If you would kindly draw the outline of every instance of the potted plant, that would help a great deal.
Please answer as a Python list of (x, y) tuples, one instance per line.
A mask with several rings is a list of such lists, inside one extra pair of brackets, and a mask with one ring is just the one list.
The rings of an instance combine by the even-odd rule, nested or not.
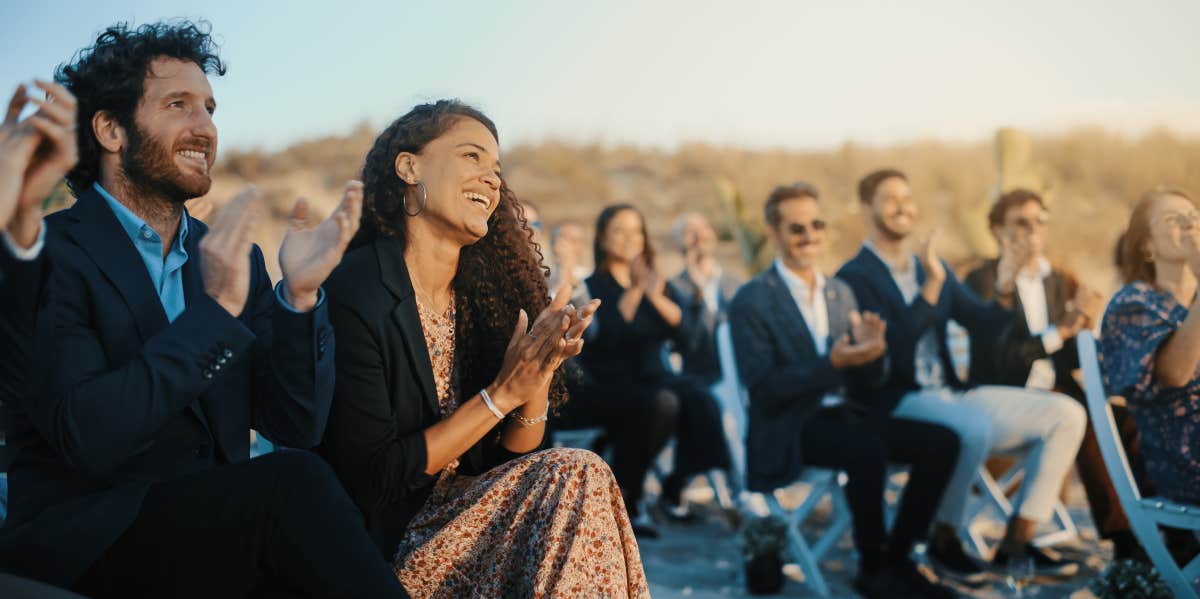
[(1171, 599), (1172, 593), (1157, 571), (1148, 564), (1134, 560), (1119, 560), (1112, 563), (1096, 578), (1090, 582), (1090, 589), (1101, 599)]
[(784, 561), (783, 556), (787, 543), (787, 526), (782, 520), (774, 516), (749, 518), (742, 527), (741, 535), (745, 572), (746, 588), (752, 594), (774, 594), (779, 592), (784, 584), (783, 567)]

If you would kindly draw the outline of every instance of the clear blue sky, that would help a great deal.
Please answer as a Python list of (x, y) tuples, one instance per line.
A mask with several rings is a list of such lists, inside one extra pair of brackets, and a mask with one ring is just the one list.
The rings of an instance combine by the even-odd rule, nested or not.
[(236, 2), (0, 0), (0, 88), (6, 96), (17, 82), (48, 73), (118, 19), (139, 23), (177, 15), (210, 20), (230, 69), (226, 77), (213, 79), (223, 147), (279, 147), (296, 140), (345, 131), (361, 120), (380, 126), (420, 101), (453, 95), (475, 103), (495, 118), (506, 144), (549, 137), (670, 147), (689, 141), (752, 146), (829, 147), (847, 140), (882, 143), (928, 137), (952, 139), (983, 138), (1001, 124), (1055, 131), (1079, 124), (1099, 124), (1134, 133), (1159, 124), (1189, 133), (1200, 133), (1200, 2), (1193, 0), (1134, 2), (725, 2), (547, 1), (465, 2), (355, 1)]

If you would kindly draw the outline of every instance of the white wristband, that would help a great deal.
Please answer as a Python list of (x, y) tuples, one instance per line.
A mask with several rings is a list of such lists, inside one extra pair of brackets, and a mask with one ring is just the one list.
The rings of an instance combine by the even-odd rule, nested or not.
[(494, 416), (500, 420), (504, 420), (505, 416), (497, 407), (494, 403), (486, 389), (486, 388), (479, 390), (479, 393), (486, 407), (492, 412)]

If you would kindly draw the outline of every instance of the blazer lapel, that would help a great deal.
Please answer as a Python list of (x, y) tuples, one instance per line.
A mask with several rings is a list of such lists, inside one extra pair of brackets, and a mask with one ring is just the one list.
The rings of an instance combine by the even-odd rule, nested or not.
[(76, 222), (67, 228), (66, 234), (72, 238), (96, 264), (105, 277), (110, 280), (131, 313), (142, 340), (148, 339), (169, 324), (161, 302), (140, 255), (104, 199), (92, 188), (79, 197), (71, 212)]
[(409, 361), (410, 370), (418, 378), (423, 397), (433, 414), (438, 414), (440, 410), (435, 388), (431, 360), (429, 356), (410, 278), (399, 242), (389, 238), (384, 238), (374, 242), (381, 271), (382, 282), (398, 300), (391, 316), (401, 330), (401, 335)]
[(825, 288), (826, 309), (827, 309), (831, 342), (840, 338), (851, 330), (847, 311), (843, 309), (844, 301), (838, 287), (828, 279)]
[(766, 276), (765, 281), (772, 294), (772, 301), (780, 309), (773, 311), (781, 316), (782, 325), (785, 329), (785, 336), (790, 336), (799, 340), (802, 346), (817, 352), (817, 347), (814, 337), (792, 295), (785, 282), (777, 271), (775, 266), (771, 266)]
[[(881, 288), (895, 310), (902, 314), (904, 308), (908, 305), (893, 277), (890, 269), (874, 251), (865, 247), (860, 250), (858, 258), (862, 260), (865, 267), (871, 270), (873, 274), (879, 281)], [(918, 287), (924, 284), (925, 274), (919, 264), (915, 264), (917, 276)]]

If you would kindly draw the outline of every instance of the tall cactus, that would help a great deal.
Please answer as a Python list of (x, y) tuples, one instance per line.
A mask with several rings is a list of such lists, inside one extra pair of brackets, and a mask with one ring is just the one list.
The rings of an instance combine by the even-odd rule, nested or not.
[(1032, 159), (1032, 143), (1028, 135), (1015, 128), (999, 128), (994, 138), (996, 181), (985, 197), (977, 198), (960, 203), (957, 211), (963, 236), (973, 254), (977, 256), (994, 256), (998, 250), (995, 240), (988, 229), (987, 215), (993, 202), (1005, 193), (1019, 188), (1023, 188), (1042, 194), (1045, 200), (1048, 187)]

